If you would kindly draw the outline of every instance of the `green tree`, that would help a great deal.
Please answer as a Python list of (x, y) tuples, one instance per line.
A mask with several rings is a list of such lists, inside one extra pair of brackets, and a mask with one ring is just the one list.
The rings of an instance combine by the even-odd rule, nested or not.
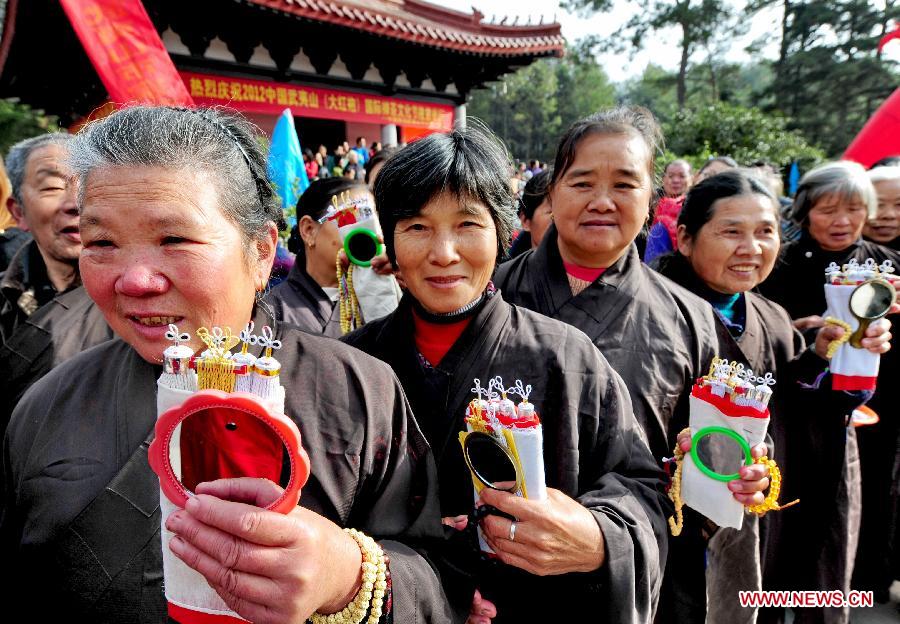
[(779, 58), (773, 63), (774, 79), (767, 92), (772, 101), (771, 109), (784, 113), (791, 121), (789, 127), (798, 129), (808, 138), (820, 143), (832, 158), (840, 155), (878, 105), (895, 89), (900, 76), (894, 63), (885, 60), (877, 52), (877, 42), (895, 18), (900, 17), (900, 9), (894, 0), (888, 0), (882, 8), (864, 0), (758, 0), (749, 5), (750, 12), (776, 5), (781, 11)]
[[(690, 62), (693, 55), (702, 49), (709, 49), (718, 40), (726, 40), (739, 28), (729, 4), (723, 0), (645, 0), (636, 4), (636, 9), (632, 18), (605, 41), (596, 43), (606, 49), (621, 50), (628, 46), (635, 50), (643, 47), (645, 40), (668, 28), (675, 27), (680, 33), (680, 58), (676, 81), (676, 99), (679, 110), (685, 107), (688, 94), (687, 76)], [(607, 12), (612, 8), (612, 0), (567, 0), (562, 4), (566, 8), (584, 13)]]
[(573, 48), (564, 58), (540, 60), (482, 89), (472, 92), (468, 113), (481, 119), (503, 139), (516, 159), (523, 160), (535, 158), (545, 161), (553, 159), (558, 139), (565, 127), (577, 119), (615, 103), (615, 88), (592, 56)]
[(804, 170), (826, 158), (824, 152), (810, 143), (798, 132), (787, 129), (787, 120), (778, 115), (766, 114), (758, 109), (725, 103), (720, 103), (694, 110), (685, 110), (676, 114), (671, 121), (664, 124), (667, 148), (670, 152), (693, 160), (694, 164), (701, 164), (711, 155), (729, 155), (743, 165), (760, 159), (782, 167), (799, 160)]
[(6, 154), (11, 146), (21, 140), (41, 134), (58, 130), (57, 121), (55, 117), (45, 115), (43, 111), (31, 109), (28, 105), (21, 103), (14, 99), (1, 99), (0, 104), (0, 154)]

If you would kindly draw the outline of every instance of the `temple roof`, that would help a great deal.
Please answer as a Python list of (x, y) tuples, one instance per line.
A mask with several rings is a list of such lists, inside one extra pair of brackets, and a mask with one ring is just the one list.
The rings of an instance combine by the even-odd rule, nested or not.
[(484, 15), (475, 9), (472, 14), (442, 7), (420, 0), (243, 0), (249, 3), (291, 14), (304, 19), (348, 27), (395, 39), (434, 47), (487, 56), (544, 55), (562, 56), (565, 43), (558, 23), (522, 24), (488, 23), (483, 21)]

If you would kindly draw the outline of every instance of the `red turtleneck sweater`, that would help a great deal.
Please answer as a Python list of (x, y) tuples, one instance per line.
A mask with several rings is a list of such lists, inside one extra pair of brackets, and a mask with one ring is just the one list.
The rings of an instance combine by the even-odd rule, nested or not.
[(414, 340), (417, 349), (432, 366), (437, 366), (466, 328), (471, 320), (471, 317), (452, 323), (433, 323), (421, 318), (414, 309), (413, 313), (414, 327)]

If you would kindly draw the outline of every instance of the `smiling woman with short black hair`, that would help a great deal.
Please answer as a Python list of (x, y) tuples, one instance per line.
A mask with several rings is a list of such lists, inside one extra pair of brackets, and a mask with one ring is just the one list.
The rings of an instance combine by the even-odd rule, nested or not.
[[(407, 146), (386, 163), (374, 184), (389, 257), (404, 277), (409, 290), (396, 311), (344, 338), (351, 344), (389, 363), (398, 375), (437, 458), (442, 515), (449, 519), (472, 511), (472, 482), (458, 441), (474, 378), (518, 380), (533, 387), (530, 399), (542, 421), (548, 499), (537, 502), (485, 487), (481, 500), (517, 517), (515, 521), (491, 515), (481, 525), (504, 567), (468, 560), (463, 554), (474, 552), (474, 543), (455, 546), (448, 569), (468, 574), (468, 597), (476, 587), (497, 606), (497, 622), (556, 621), (591, 612), (605, 622), (650, 622), (660, 584), (668, 503), (661, 491), (661, 474), (646, 445), (623, 382), (585, 335), (565, 324), (506, 303), (490, 281), (496, 263), (509, 243), (515, 202), (506, 180), (509, 158), (496, 138), (470, 124), (469, 129), (430, 135)], [(485, 618), (475, 612), (471, 622)]]

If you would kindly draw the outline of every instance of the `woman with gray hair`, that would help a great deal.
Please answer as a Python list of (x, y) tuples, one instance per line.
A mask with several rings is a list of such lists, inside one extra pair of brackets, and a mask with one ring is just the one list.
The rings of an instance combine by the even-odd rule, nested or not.
[[(363, 546), (341, 527), (355, 527), (380, 539), (392, 579), (384, 591), (380, 621), (447, 620), (448, 606), (435, 572), (416, 551), (391, 539), (425, 538), (439, 529), (431, 457), (397, 379), (385, 365), (344, 345), (271, 321), (255, 303), (270, 274), (281, 213), (265, 175), (265, 159), (250, 123), (222, 110), (134, 106), (89, 125), (72, 144), (72, 162), (80, 183), (78, 203), (85, 250), (81, 258), (82, 281), (118, 337), (68, 361), (32, 387), (15, 410), (2, 447), (4, 493), (0, 534), (3, 561), (17, 573), (3, 585), (4, 594), (52, 619), (165, 622), (166, 614), (161, 557), (159, 483), (147, 463), (147, 448), (156, 420), (156, 381), (170, 323), (193, 336), (200, 327), (275, 326), (287, 416), (300, 424), (312, 471), (298, 506), (285, 516), (262, 508), (280, 496), (280, 488), (262, 479), (220, 480), (198, 485), (185, 508), (167, 517), (172, 553), (203, 576), (229, 607), (248, 620), (259, 622), (301, 622), (315, 612), (329, 614), (369, 604), (362, 582)], [(366, 558), (379, 547), (366, 545)]]
[[(825, 269), (832, 261), (841, 266), (852, 259), (863, 262), (870, 257), (880, 264), (887, 259), (900, 269), (900, 253), (862, 238), (862, 232), (867, 219), (875, 215), (877, 204), (876, 192), (864, 168), (857, 163), (840, 161), (824, 164), (810, 171), (801, 179), (792, 210), (792, 219), (802, 227), (801, 239), (785, 246), (782, 255), (773, 272), (759, 287), (760, 292), (786, 309), (797, 328), (809, 337), (825, 323), (822, 315), (827, 308), (823, 286)], [(880, 415), (880, 423), (856, 428), (861, 476), (862, 517), (857, 536), (852, 527), (858, 512), (859, 483), (848, 482), (850, 501), (841, 510), (851, 528), (847, 540), (846, 567), (843, 563), (832, 566), (834, 570), (854, 570), (853, 561), (856, 557), (853, 588), (872, 591), (884, 597), (892, 580), (889, 568), (889, 518), (892, 498), (890, 477), (894, 459), (898, 432), (897, 411), (900, 398), (897, 382), (900, 366), (897, 350), (882, 355), (876, 392), (866, 405)], [(848, 481), (856, 470), (854, 463), (848, 456)], [(830, 586), (841, 587), (839, 578)], [(836, 456), (834, 466), (843, 465)], [(844, 478), (830, 470), (835, 479)], [(858, 550), (853, 552), (858, 537)]]
[(866, 239), (893, 249), (900, 251), (900, 166), (879, 166), (868, 171), (869, 178), (875, 188), (878, 200), (876, 214), (870, 217), (863, 230), (863, 234)]

